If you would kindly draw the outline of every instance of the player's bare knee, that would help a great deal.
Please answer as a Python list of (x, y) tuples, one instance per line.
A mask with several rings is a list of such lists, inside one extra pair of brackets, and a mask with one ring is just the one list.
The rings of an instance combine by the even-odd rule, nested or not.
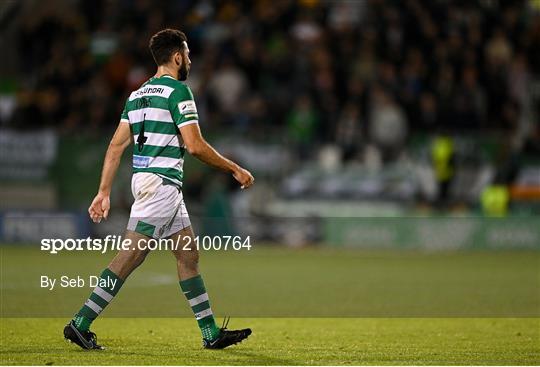
[(139, 250), (137, 251), (133, 251), (132, 259), (132, 263), (137, 267), (143, 263), (145, 259), (149, 252), (149, 250)]
[(186, 251), (178, 257), (177, 258), (178, 265), (182, 268), (188, 270), (197, 270), (198, 268), (199, 259), (199, 255), (198, 251), (194, 250), (189, 250), (191, 251)]
[(198, 265), (199, 259), (199, 255), (198, 251), (189, 251), (184, 254), (178, 258), (178, 261), (183, 264), (188, 265)]
[(149, 251), (135, 250), (130, 250), (118, 254), (113, 260), (110, 265), (111, 270), (117, 270), (122, 273), (129, 273), (143, 263)]

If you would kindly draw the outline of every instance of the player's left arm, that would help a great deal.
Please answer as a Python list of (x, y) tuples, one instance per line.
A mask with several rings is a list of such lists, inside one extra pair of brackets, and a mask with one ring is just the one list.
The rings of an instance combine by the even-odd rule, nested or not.
[(198, 123), (198, 114), (193, 95), (189, 87), (183, 85), (174, 91), (169, 98), (169, 107), (173, 120), (178, 128), (182, 139), (189, 153), (203, 162), (211, 166), (232, 174), (235, 179), (240, 183), (242, 189), (248, 188), (254, 183), (254, 179), (251, 173), (234, 162), (224, 157), (203, 138)]
[(91, 218), (95, 223), (99, 223), (103, 218), (107, 219), (110, 207), (110, 195), (112, 184), (120, 162), (124, 150), (131, 144), (132, 136), (128, 121), (122, 120), (119, 124), (111, 140), (106, 153), (103, 166), (99, 188), (98, 192), (88, 210)]

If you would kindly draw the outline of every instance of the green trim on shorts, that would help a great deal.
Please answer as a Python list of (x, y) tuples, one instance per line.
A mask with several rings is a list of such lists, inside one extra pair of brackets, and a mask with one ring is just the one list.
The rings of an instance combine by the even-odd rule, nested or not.
[(177, 188), (179, 192), (181, 192), (182, 186), (175, 182), (163, 176), (158, 176), (162, 178), (162, 185), (169, 185), (173, 186)]
[(138, 222), (134, 231), (141, 234), (145, 235), (149, 237), (154, 237), (155, 227), (155, 226), (148, 223), (146, 223), (142, 221), (138, 221)]

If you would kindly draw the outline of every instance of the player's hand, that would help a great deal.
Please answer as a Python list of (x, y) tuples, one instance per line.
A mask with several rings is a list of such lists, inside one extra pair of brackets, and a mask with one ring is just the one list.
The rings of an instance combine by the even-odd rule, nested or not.
[(241, 187), (241, 189), (245, 189), (251, 186), (254, 182), (254, 178), (251, 173), (247, 170), (239, 166), (238, 167), (233, 173), (233, 177), (240, 183)]
[(92, 202), (88, 210), (90, 216), (94, 223), (100, 223), (103, 218), (107, 219), (109, 213), (110, 207), (110, 199), (108, 195), (102, 193), (98, 193)]

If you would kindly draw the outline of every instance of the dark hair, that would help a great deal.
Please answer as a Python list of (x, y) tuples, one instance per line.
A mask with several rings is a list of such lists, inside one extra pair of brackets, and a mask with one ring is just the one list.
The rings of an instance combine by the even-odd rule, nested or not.
[(187, 38), (184, 33), (178, 30), (168, 28), (158, 32), (151, 37), (149, 44), (150, 51), (155, 61), (158, 66), (165, 64), (169, 62), (172, 54), (180, 50), (184, 47), (183, 42), (187, 42)]

